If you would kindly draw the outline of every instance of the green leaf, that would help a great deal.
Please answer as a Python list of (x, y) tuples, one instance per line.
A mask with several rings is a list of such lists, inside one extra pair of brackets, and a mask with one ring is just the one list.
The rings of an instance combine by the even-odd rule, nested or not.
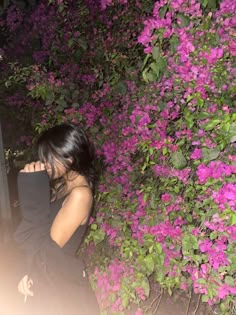
[(160, 57), (160, 51), (159, 47), (155, 46), (152, 50), (152, 55), (154, 60), (157, 61)]
[(88, 44), (85, 38), (80, 38), (78, 39), (77, 40), (77, 41), (80, 47), (85, 51), (87, 51), (88, 47)]
[(142, 70), (143, 71), (147, 63), (147, 62), (149, 59), (151, 55), (149, 54), (147, 54), (145, 58), (143, 63)]
[(230, 286), (233, 287), (234, 285), (234, 278), (230, 276), (226, 276), (225, 279), (225, 283)]
[(155, 210), (157, 206), (156, 205), (155, 198), (155, 194), (151, 194), (150, 205), (153, 210)]
[(142, 76), (145, 82), (148, 82), (148, 76), (147, 78), (148, 69), (147, 68), (142, 71)]
[(229, 131), (230, 143), (232, 143), (236, 141), (236, 124), (234, 123), (232, 123), (230, 127), (228, 133)]
[(206, 280), (202, 278), (198, 278), (200, 279), (197, 279), (197, 283), (202, 284), (206, 284)]
[(128, 89), (127, 90), (127, 85), (122, 81), (118, 82), (114, 87), (115, 91), (119, 94), (123, 95), (124, 97), (127, 93)]
[(230, 139), (230, 143), (232, 143), (236, 142), (236, 134), (234, 137), (233, 135)]
[(152, 255), (148, 254), (150, 255), (147, 255), (144, 259), (145, 268), (147, 272), (147, 276), (151, 275), (153, 273), (154, 269), (154, 261)]
[(61, 3), (58, 8), (58, 10), (60, 13), (64, 11), (65, 7), (63, 3)]
[(210, 121), (203, 125), (203, 129), (206, 131), (210, 131), (211, 130), (219, 124), (222, 120), (220, 119), (215, 118), (215, 119), (210, 120)]
[(189, 26), (190, 22), (190, 21), (189, 17), (186, 16), (182, 13), (178, 13), (177, 15), (177, 19), (178, 17), (181, 21), (180, 27), (181, 25), (181, 27), (185, 27)]
[(169, 152), (168, 151), (167, 147), (163, 147), (162, 150), (162, 154), (165, 155)]
[(172, 53), (175, 53), (176, 51), (176, 49), (179, 45), (179, 40), (177, 36), (176, 35), (172, 35), (172, 36), (169, 41), (170, 43), (170, 49)]
[(122, 300), (122, 305), (125, 309), (128, 305), (129, 303), (129, 297), (127, 293), (126, 292), (122, 292), (121, 296)]
[(187, 162), (181, 150), (179, 150), (177, 151), (173, 153), (172, 153), (171, 157), (171, 161), (174, 167), (175, 168), (180, 170), (184, 168), (186, 166)]
[(148, 82), (153, 82), (157, 80), (157, 76), (152, 72), (148, 72), (146, 75)]
[(92, 225), (91, 223), (90, 229), (94, 231), (97, 230), (98, 227), (97, 224), (93, 223)]
[(148, 279), (145, 277), (142, 278), (141, 287), (143, 288), (145, 296), (147, 296), (148, 298), (150, 291), (150, 287)]
[(188, 128), (192, 128), (192, 127), (194, 124), (194, 117), (191, 111), (187, 109), (185, 109), (184, 114), (185, 120)]
[(208, 0), (201, 0), (201, 3), (204, 8), (206, 8), (208, 4)]
[(74, 55), (74, 59), (76, 63), (80, 63), (82, 55), (81, 50), (79, 50), (79, 49), (75, 51)]
[(162, 247), (160, 243), (155, 243), (155, 250), (156, 250), (158, 254), (162, 254), (163, 252)]
[(70, 49), (73, 45), (74, 41), (74, 40), (72, 37), (71, 39), (69, 39), (67, 44)]
[(159, 68), (157, 63), (155, 62), (154, 62), (150, 64), (150, 66), (153, 71), (156, 75), (158, 78), (159, 74)]
[(208, 0), (207, 8), (208, 7), (210, 9), (216, 9), (217, 8), (217, 4), (216, 0)]
[(215, 148), (209, 149), (205, 147), (203, 148), (202, 149), (203, 159), (208, 162), (209, 161), (211, 161), (217, 159), (220, 153), (220, 151), (217, 147)]
[(64, 101), (64, 97), (62, 97), (58, 99), (57, 98), (56, 103), (60, 106), (58, 108), (62, 110), (67, 106), (67, 104), (65, 100)]
[(45, 105), (47, 105), (47, 106), (52, 104), (55, 100), (55, 94), (51, 91), (50, 91), (47, 93)]
[(236, 212), (231, 212), (230, 215), (230, 225), (235, 225), (236, 223)]
[(168, 9), (168, 5), (163, 6), (161, 9), (160, 7), (159, 14), (160, 18), (164, 18), (166, 13)]
[(194, 249), (198, 249), (198, 243), (197, 238), (193, 235), (191, 235), (185, 234), (182, 240), (182, 246), (183, 252), (185, 252)]
[(161, 72), (164, 72), (165, 71), (167, 66), (167, 62), (165, 58), (164, 57), (160, 57), (157, 62), (158, 65)]
[(209, 299), (208, 295), (202, 295), (202, 299), (201, 297), (202, 302), (207, 302)]
[(197, 115), (197, 119), (201, 120), (204, 119), (209, 118), (209, 116), (210, 116), (208, 112), (202, 112), (198, 114)]
[(215, 232), (211, 232), (213, 233), (210, 233), (210, 239), (213, 240), (217, 238), (218, 236), (219, 235)]
[(104, 231), (100, 230), (97, 230), (97, 231), (93, 233), (93, 240), (95, 244), (96, 245), (97, 245), (104, 240), (105, 236), (106, 235)]
[(162, 270), (160, 269), (158, 269), (155, 275), (155, 278), (158, 283), (162, 283), (165, 278), (165, 276)]
[(186, 219), (187, 217), (187, 221), (191, 223), (193, 219), (192, 220), (192, 215), (188, 214), (187, 213)]

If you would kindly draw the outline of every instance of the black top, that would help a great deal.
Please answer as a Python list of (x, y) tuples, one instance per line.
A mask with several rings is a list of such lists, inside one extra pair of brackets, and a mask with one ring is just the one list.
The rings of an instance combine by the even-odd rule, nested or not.
[[(99, 314), (98, 306), (94, 295), (85, 276), (83, 259), (75, 255), (78, 247), (83, 239), (88, 223), (79, 227), (62, 249), (54, 242), (50, 236), (50, 227), (64, 200), (60, 199), (50, 204), (50, 192), (49, 179), (46, 171), (40, 171), (31, 173), (20, 172), (18, 176), (18, 189), (22, 220), (14, 234), (14, 238), (18, 246), (25, 254), (26, 261), (22, 262), (23, 268), (21, 278), (26, 274), (33, 279), (34, 283), (32, 288), (34, 295), (27, 304), (33, 303), (29, 315), (38, 314), (35, 310), (40, 307), (39, 314), (60, 315), (81, 314), (88, 315)], [(42, 306), (42, 299), (44, 302)]]
[(73, 272), (78, 273), (78, 263), (81, 267), (82, 261), (78, 259), (75, 255), (85, 233), (88, 224), (82, 225), (75, 231), (73, 235), (63, 248), (61, 248), (50, 238), (50, 228), (54, 219), (61, 207), (64, 199), (60, 199), (50, 204), (50, 192), (49, 179), (46, 171), (40, 171), (31, 173), (21, 172), (19, 173), (17, 182), (22, 220), (15, 233), (14, 238), (20, 248), (27, 254), (28, 260), (25, 272), (29, 274), (33, 267), (34, 262), (40, 258), (40, 262), (42, 265), (47, 264), (48, 268), (52, 265), (55, 269), (55, 264), (60, 271), (64, 274), (68, 270), (67, 277), (71, 275)]

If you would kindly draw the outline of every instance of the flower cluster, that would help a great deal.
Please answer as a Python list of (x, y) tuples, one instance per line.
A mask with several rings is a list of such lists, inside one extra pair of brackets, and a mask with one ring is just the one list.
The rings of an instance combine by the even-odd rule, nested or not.
[[(118, 314), (128, 308), (130, 303), (139, 303), (149, 296), (149, 279), (151, 275), (163, 287), (170, 291), (177, 287), (186, 290), (193, 287), (194, 292), (204, 295), (202, 300), (211, 304), (222, 302), (229, 315), (235, 292), (236, 188), (235, 142), (236, 122), (233, 79), (234, 75), (233, 60), (235, 53), (235, 18), (232, 13), (236, 10), (234, 1), (222, 0), (218, 9), (212, 11), (196, 0), (157, 0), (149, 16), (145, 6), (146, 1), (86, 1), (85, 7), (79, 7), (73, 0), (48, 6), (44, 0), (22, 22), (22, 32), (17, 39), (12, 34), (10, 38), (14, 43), (20, 42), (15, 53), (6, 48), (7, 54), (23, 56), (26, 49), (32, 49), (32, 56), (37, 63), (45, 63), (45, 66), (35, 66), (25, 85), (28, 95), (26, 99), (34, 102), (41, 121), (37, 124), (38, 132), (53, 124), (68, 120), (83, 125), (96, 144), (98, 156), (105, 169), (99, 186), (96, 218), (91, 221), (91, 231), (86, 241), (98, 245), (105, 239), (108, 259), (103, 259), (105, 266), (97, 266), (92, 277), (102, 310)], [(21, 111), (24, 107), (25, 98), (18, 94), (8, 97), (9, 104)], [(142, 65), (143, 49), (146, 57)], [(143, 79), (137, 69), (142, 69)], [(143, 313), (138, 309), (136, 315)]]

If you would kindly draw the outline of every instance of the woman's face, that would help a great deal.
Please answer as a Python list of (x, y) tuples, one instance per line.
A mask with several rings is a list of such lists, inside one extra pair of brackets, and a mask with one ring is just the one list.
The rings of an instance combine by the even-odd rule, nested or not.
[[(53, 179), (56, 179), (61, 177), (65, 175), (67, 171), (65, 166), (59, 161), (56, 159), (53, 160), (53, 165), (55, 173), (54, 174)], [(46, 162), (45, 165), (45, 167), (49, 177), (53, 176), (52, 175), (52, 168), (50, 163), (48, 162)]]

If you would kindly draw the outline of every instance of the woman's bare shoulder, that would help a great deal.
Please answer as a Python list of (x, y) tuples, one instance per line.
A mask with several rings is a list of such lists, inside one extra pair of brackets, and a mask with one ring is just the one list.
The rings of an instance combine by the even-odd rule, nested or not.
[(90, 187), (83, 185), (85, 186), (78, 186), (74, 187), (66, 199), (64, 203), (64, 205), (68, 205), (68, 203), (71, 205), (78, 205), (78, 203), (88, 204), (92, 203), (93, 199), (92, 191), (91, 191)]

